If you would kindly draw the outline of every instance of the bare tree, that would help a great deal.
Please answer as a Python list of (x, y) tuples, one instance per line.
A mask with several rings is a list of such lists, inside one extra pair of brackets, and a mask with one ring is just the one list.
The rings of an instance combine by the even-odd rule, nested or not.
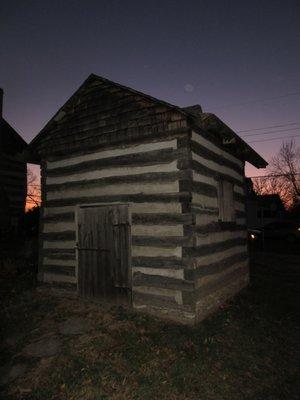
[(279, 194), (286, 208), (291, 208), (300, 201), (300, 147), (296, 147), (295, 141), (293, 140), (287, 142), (283, 142), (278, 154), (271, 159), (269, 172), (268, 176), (261, 178), (253, 179), (253, 186), (256, 193), (261, 194)]
[(33, 172), (32, 170), (28, 168), (27, 173), (27, 193), (26, 208), (29, 209), (36, 207), (40, 205), (40, 184), (37, 177)]
[(280, 197), (286, 208), (290, 208), (291, 199), (293, 198), (293, 194), (291, 193), (290, 188), (287, 184), (282, 177), (276, 176), (269, 176), (271, 177), (255, 178), (253, 180), (253, 188), (256, 193), (261, 195), (272, 194), (278, 194)]
[(296, 147), (295, 141), (292, 140), (288, 142), (283, 142), (278, 154), (272, 158), (270, 165), (271, 165), (271, 174), (278, 174), (282, 175), (282, 178), (287, 184), (290, 188), (291, 192), (293, 192), (295, 198), (300, 198), (300, 147)]

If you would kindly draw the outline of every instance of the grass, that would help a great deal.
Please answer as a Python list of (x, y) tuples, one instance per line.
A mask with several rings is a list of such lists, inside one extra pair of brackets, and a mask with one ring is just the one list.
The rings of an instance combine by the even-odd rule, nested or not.
[[(11, 267), (2, 267), (0, 277), (3, 306), (0, 317), (2, 322), (1, 339), (3, 344), (0, 356), (4, 363), (27, 363), (28, 367), (26, 374), (2, 388), (3, 399), (45, 400), (158, 399), (253, 400), (296, 399), (299, 392), (296, 387), (298, 333), (297, 318), (297, 279), (299, 274), (294, 265), (270, 265), (261, 263), (251, 262), (251, 285), (212, 317), (198, 325), (195, 329), (163, 322), (151, 317), (115, 307), (84, 302), (78, 299), (53, 296), (50, 292), (34, 290), (34, 278), (30, 272), (18, 272)], [(63, 351), (58, 356), (37, 360), (26, 360), (22, 355), (22, 350), (26, 344), (45, 335), (58, 335), (57, 326), (59, 322), (71, 316), (80, 316), (89, 320), (93, 330), (82, 335), (61, 337)], [(7, 345), (7, 339), (13, 340), (13, 344)]]

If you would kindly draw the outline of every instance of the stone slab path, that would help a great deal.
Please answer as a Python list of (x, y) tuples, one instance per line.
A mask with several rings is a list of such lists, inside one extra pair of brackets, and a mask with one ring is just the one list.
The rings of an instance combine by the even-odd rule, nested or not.
[(75, 318), (70, 318), (63, 322), (59, 324), (59, 332), (64, 335), (77, 335), (85, 333), (91, 330), (92, 327), (89, 321), (83, 318), (79, 318), (78, 316), (77, 318), (73, 317)]

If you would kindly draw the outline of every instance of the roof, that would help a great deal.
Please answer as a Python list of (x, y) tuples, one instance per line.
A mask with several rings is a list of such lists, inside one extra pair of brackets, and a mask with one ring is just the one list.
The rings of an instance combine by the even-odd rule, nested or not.
[(264, 168), (267, 166), (267, 162), (257, 153), (232, 130), (223, 122), (213, 114), (203, 113), (200, 105), (196, 105), (182, 108), (133, 89), (94, 74), (91, 74), (78, 89), (58, 111), (32, 141), (30, 144), (30, 149), (34, 150), (47, 132), (51, 129), (65, 112), (71, 104), (75, 103), (78, 97), (90, 84), (96, 81), (100, 81), (118, 88), (131, 92), (160, 105), (166, 106), (183, 115), (190, 121), (192, 128), (198, 129), (202, 132), (206, 131), (208, 134), (212, 134), (222, 139), (222, 144), (227, 147), (229, 151), (235, 150), (239, 149), (239, 154), (244, 160), (249, 162), (257, 168)]
[(237, 134), (221, 120), (215, 115), (211, 113), (202, 113), (201, 118), (203, 128), (208, 131), (213, 131), (218, 133), (221, 137), (224, 145), (230, 148), (238, 147), (240, 151), (243, 155), (244, 160), (247, 161), (257, 168), (265, 168), (268, 164), (258, 153)]
[(21, 153), (27, 146), (27, 144), (23, 138), (16, 132), (14, 128), (12, 128), (4, 118), (0, 117), (0, 152), (2, 152), (8, 155), (14, 155), (17, 153)]

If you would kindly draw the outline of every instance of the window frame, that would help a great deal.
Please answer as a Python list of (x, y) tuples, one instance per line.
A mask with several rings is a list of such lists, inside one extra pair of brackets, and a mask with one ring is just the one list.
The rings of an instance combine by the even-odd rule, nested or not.
[(219, 221), (227, 223), (229, 222), (236, 223), (235, 201), (234, 196), (234, 183), (227, 179), (218, 179), (218, 199), (219, 217)]

